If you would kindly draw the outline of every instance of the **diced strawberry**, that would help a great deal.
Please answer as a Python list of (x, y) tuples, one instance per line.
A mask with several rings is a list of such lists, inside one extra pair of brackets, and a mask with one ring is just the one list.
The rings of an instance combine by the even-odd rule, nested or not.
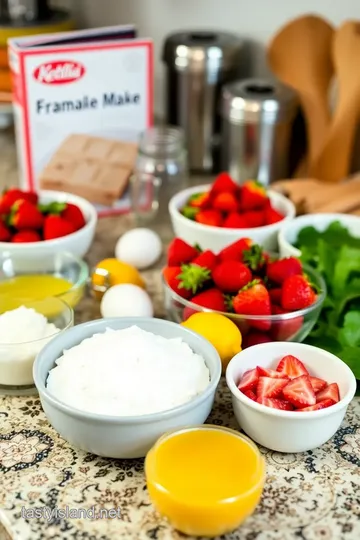
[[(249, 283), (239, 291), (233, 300), (233, 306), (235, 313), (243, 315), (258, 315), (269, 316), (271, 313), (271, 309), (270, 298), (267, 289), (256, 280)], [(271, 326), (270, 319), (265, 319), (263, 320), (251, 320), (251, 326), (263, 331), (267, 331)]]
[(167, 267), (163, 269), (163, 275), (166, 282), (171, 289), (176, 293), (183, 298), (188, 299), (192, 296), (193, 292), (189, 289), (186, 289), (183, 285), (181, 278), (181, 274), (182, 270), (180, 266), (176, 267)]
[(237, 184), (233, 181), (231, 177), (227, 172), (223, 172), (218, 175), (212, 185), (210, 191), (210, 196), (220, 193), (236, 193), (239, 188)]
[(279, 399), (273, 398), (262, 397), (257, 399), (257, 403), (264, 405), (268, 407), (280, 410), (291, 411), (293, 410), (293, 407), (291, 403), (287, 401)]
[(252, 274), (248, 267), (239, 261), (231, 261), (225, 260), (215, 267), (212, 274), (212, 279), (217, 287), (226, 293), (233, 293), (238, 291), (250, 282), (252, 278)]
[(319, 378), (315, 377), (310, 377), (310, 381), (312, 386), (315, 393), (316, 394), (322, 390), (327, 386), (327, 382)]
[(220, 212), (216, 210), (210, 209), (205, 209), (197, 213), (195, 217), (195, 221), (201, 224), (210, 226), (219, 227), (222, 225), (223, 218)]
[(222, 224), (223, 229), (224, 228), (231, 228), (240, 229), (247, 228), (248, 226), (246, 221), (241, 214), (240, 214), (236, 212), (232, 212), (225, 218)]
[(10, 231), (3, 221), (0, 218), (0, 242), (5, 242), (9, 241), (11, 237), (11, 233)]
[(41, 237), (39, 233), (38, 232), (31, 229), (29, 230), (24, 229), (12, 235), (11, 242), (14, 243), (21, 243), (36, 242), (41, 241)]
[(279, 378), (266, 377), (260, 376), (257, 387), (257, 394), (258, 398), (265, 397), (271, 398), (275, 398), (281, 395), (283, 388), (288, 384), (289, 380), (288, 378), (279, 379)]
[(211, 200), (209, 191), (204, 193), (199, 193), (192, 195), (189, 199), (187, 204), (188, 206), (201, 209), (208, 208)]
[(297, 258), (293, 257), (289, 257), (270, 262), (268, 263), (266, 269), (266, 274), (269, 280), (281, 286), (287, 277), (294, 275), (301, 275), (303, 270), (301, 263)]
[(230, 260), (237, 260), (242, 262), (243, 257), (243, 253), (251, 248), (254, 243), (250, 238), (242, 238), (224, 248), (219, 252), (218, 257), (219, 261)]
[(302, 375), (291, 380), (282, 390), (283, 395), (285, 399), (291, 403), (297, 408), (302, 408), (314, 405), (316, 402), (316, 397), (313, 389), (311, 383), (310, 379), (308, 375)]
[(283, 215), (271, 206), (265, 208), (265, 224), (267, 225), (271, 225), (283, 220), (284, 219), (284, 215)]
[(199, 252), (196, 248), (190, 245), (182, 239), (178, 238), (174, 238), (170, 244), (168, 248), (167, 255), (167, 265), (176, 267), (191, 262), (194, 258), (198, 256)]
[(282, 379), (289, 380), (289, 378), (286, 374), (280, 373), (275, 370), (269, 368), (265, 368), (258, 366), (259, 376), (261, 377), (265, 377), (278, 379)]
[(222, 192), (215, 195), (212, 204), (212, 208), (217, 210), (221, 212), (237, 212), (239, 204), (234, 193), (226, 192)]
[(333, 404), (339, 402), (340, 398), (339, 388), (337, 384), (338, 383), (331, 383), (322, 390), (317, 393), (316, 396), (316, 401), (317, 403), (322, 401), (326, 399), (330, 399), (331, 400)]
[(202, 292), (191, 298), (190, 297), (190, 301), (196, 304), (206, 308), (222, 312), (226, 312), (226, 305), (224, 296), (221, 291), (215, 288), (213, 288)]
[[(294, 337), (301, 328), (302, 328), (304, 320), (303, 316), (297, 316), (290, 319), (278, 320), (272, 322), (271, 335), (275, 341), (287, 341)], [(276, 305), (272, 305), (272, 314), (276, 315), (288, 313), (292, 313), (284, 310)]]
[(278, 306), (280, 306), (281, 302), (281, 295), (282, 293), (281, 288), (275, 288), (273, 289), (269, 289), (269, 293), (272, 304), (274, 304)]
[(245, 348), (253, 346), (258, 344), (271, 342), (273, 340), (266, 333), (254, 330), (251, 330), (244, 338), (243, 347)]
[(244, 211), (253, 210), (259, 209), (264, 207), (268, 199), (266, 191), (262, 184), (254, 180), (249, 180), (242, 185), (241, 192), (241, 207)]
[(37, 207), (33, 204), (25, 199), (21, 199), (14, 203), (11, 209), (11, 214), (9, 220), (10, 225), (13, 226), (19, 230), (26, 229), (40, 229), (43, 225), (44, 221), (44, 217)]
[(265, 223), (265, 215), (263, 210), (256, 211), (254, 210), (252, 211), (248, 211), (243, 213), (242, 216), (245, 221), (247, 227), (252, 228), (261, 227), (266, 224)]
[(316, 299), (316, 295), (307, 279), (304, 275), (293, 275), (287, 278), (286, 278), (282, 285), (281, 307), (286, 310), (291, 311), (301, 310), (313, 304)]
[(243, 392), (244, 394), (245, 395), (250, 399), (254, 401), (257, 401), (257, 397), (255, 393), (251, 390), (248, 390)]
[(244, 373), (238, 385), (238, 389), (243, 392), (250, 390), (255, 391), (254, 389), (256, 389), (258, 383), (259, 377), (258, 371), (256, 367), (253, 369), (249, 370)]
[(299, 377), (303, 375), (309, 375), (309, 374), (304, 365), (299, 359), (292, 355), (285, 355), (280, 361), (276, 369), (277, 372), (282, 373), (286, 375), (291, 379)]
[(192, 260), (191, 264), (193, 265), (197, 265), (201, 267), (209, 269), (211, 271), (214, 269), (217, 263), (217, 256), (210, 250), (206, 250), (198, 255)]
[(330, 399), (326, 399), (324, 400), (319, 402), (314, 405), (298, 409), (297, 410), (296, 412), (309, 412), (319, 410), (330, 407), (330, 406), (334, 405), (334, 402)]

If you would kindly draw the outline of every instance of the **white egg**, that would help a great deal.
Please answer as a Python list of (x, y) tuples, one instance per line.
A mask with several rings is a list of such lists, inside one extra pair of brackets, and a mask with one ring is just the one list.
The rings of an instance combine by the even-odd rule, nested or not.
[(114, 317), (153, 317), (153, 306), (150, 298), (146, 291), (140, 287), (132, 284), (120, 284), (109, 288), (105, 293), (102, 298), (100, 307), (100, 311), (103, 318)]
[(116, 258), (131, 265), (140, 270), (150, 267), (158, 260), (161, 255), (162, 249), (162, 244), (159, 235), (150, 229), (144, 228), (136, 228), (124, 233), (117, 242), (115, 249), (115, 254)]

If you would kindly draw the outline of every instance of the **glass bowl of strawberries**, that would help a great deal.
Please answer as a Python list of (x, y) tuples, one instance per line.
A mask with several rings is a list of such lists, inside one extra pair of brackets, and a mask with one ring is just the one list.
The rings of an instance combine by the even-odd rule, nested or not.
[(311, 268), (303, 265), (299, 259), (291, 257), (281, 259), (276, 255), (268, 252), (249, 238), (241, 238), (216, 254), (210, 250), (203, 250), (197, 245), (193, 246), (176, 237), (169, 246), (167, 254), (167, 265), (162, 272), (165, 308), (169, 317), (176, 322), (181, 323), (197, 312), (215, 311), (224, 314), (238, 326), (242, 335), (244, 348), (261, 343), (276, 341), (303, 341), (316, 323), (326, 296), (326, 286), (322, 276)]
[(0, 197), (0, 253), (21, 254), (23, 258), (37, 260), (44, 256), (54, 255), (59, 252), (68, 252), (82, 258), (88, 250), (94, 238), (97, 219), (97, 214), (93, 205), (83, 198), (69, 193), (54, 191), (41, 191), (37, 193), (13, 188), (5, 191)]
[(169, 213), (175, 235), (182, 238), (190, 244), (198, 243), (204, 249), (208, 249), (217, 252), (242, 236), (251, 238), (256, 243), (262, 245), (265, 249), (273, 251), (277, 249), (277, 236), (281, 226), (295, 217), (296, 212), (294, 204), (283, 195), (275, 191), (268, 190), (256, 181), (250, 180), (241, 185), (237, 185), (227, 173), (221, 173), (211, 185), (202, 185), (182, 190), (169, 201)]

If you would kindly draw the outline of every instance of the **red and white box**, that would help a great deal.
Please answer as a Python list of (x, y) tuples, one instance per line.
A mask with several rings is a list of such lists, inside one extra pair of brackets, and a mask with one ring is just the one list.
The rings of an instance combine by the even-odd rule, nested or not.
[(140, 133), (153, 124), (153, 45), (150, 39), (137, 39), (134, 26), (112, 27), (22, 38), (9, 40), (9, 56), (13, 79), (14, 107), (17, 149), (22, 188), (35, 190), (50, 189), (70, 192), (85, 197), (96, 205), (100, 215), (111, 215), (129, 211), (128, 182), (136, 161), (137, 145)]

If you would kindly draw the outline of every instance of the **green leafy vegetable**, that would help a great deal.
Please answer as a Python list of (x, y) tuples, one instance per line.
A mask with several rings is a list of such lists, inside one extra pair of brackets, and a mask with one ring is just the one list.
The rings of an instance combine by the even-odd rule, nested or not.
[(301, 257), (302, 261), (319, 271), (323, 276), (326, 282), (328, 294), (318, 321), (311, 333), (305, 341), (310, 344), (323, 348), (339, 356), (353, 371), (357, 379), (360, 379), (360, 238), (353, 237), (348, 230), (339, 222), (333, 222), (322, 233), (313, 227), (306, 227), (299, 232), (296, 246), (302, 253)]

